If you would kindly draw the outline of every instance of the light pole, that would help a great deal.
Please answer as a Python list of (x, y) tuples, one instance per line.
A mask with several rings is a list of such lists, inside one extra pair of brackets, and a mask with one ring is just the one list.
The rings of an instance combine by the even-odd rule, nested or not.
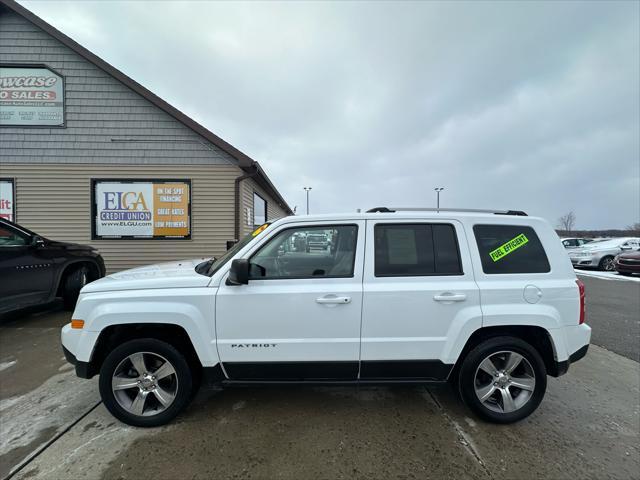
[(309, 215), (309, 193), (312, 189), (312, 187), (303, 187), (306, 193), (306, 214)]
[(444, 187), (438, 187), (434, 188), (437, 194), (437, 212), (439, 212), (440, 206), (440, 192), (444, 190)]

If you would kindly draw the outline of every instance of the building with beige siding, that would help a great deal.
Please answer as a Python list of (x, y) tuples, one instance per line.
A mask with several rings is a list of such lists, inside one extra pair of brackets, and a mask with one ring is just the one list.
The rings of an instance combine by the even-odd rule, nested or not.
[(94, 245), (102, 253), (108, 272), (175, 259), (217, 256), (263, 221), (291, 214), (291, 210), (258, 163), (12, 0), (0, 0), (0, 179), (4, 194), (4, 216), (48, 238)]

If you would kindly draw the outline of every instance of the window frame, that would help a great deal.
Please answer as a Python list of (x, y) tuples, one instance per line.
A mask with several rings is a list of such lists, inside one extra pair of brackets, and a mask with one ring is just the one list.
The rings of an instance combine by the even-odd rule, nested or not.
[[(496, 275), (507, 275), (511, 276), (516, 275), (548, 275), (552, 273), (552, 266), (544, 244), (533, 225), (519, 224), (485, 223), (473, 223), (472, 228), (473, 238), (478, 256), (478, 258), (483, 275), (495, 276)], [(524, 229), (525, 228), (530, 230), (535, 236), (541, 248), (548, 267), (547, 271), (531, 272), (489, 272), (485, 271), (483, 259), (479, 241), (476, 232), (476, 227), (491, 227), (496, 228), (507, 227)]]
[(10, 225), (4, 223), (0, 223), (0, 228), (3, 228), (10, 232), (14, 235), (19, 237), (24, 238), (25, 242), (26, 243), (18, 245), (4, 244), (0, 245), (0, 248), (21, 248), (28, 247), (32, 244), (33, 236), (14, 227)]
[[(375, 278), (405, 278), (410, 277), (414, 278), (429, 277), (440, 277), (461, 276), (465, 275), (456, 226), (452, 223), (442, 222), (424, 221), (426, 222), (378, 222), (373, 225), (373, 273)], [(436, 225), (446, 225), (451, 227), (453, 231), (457, 256), (459, 271), (458, 273), (442, 273), (436, 272), (417, 275), (413, 274), (378, 274), (376, 271), (376, 246), (375, 242), (376, 232), (379, 226), (414, 226), (416, 225), (431, 226)], [(433, 242), (434, 269), (437, 268), (435, 251), (436, 252), (435, 242)], [(432, 239), (433, 237), (433, 229), (432, 231)]]
[(272, 241), (283, 233), (290, 230), (309, 229), (325, 229), (341, 227), (355, 227), (355, 246), (350, 275), (337, 275), (315, 276), (292, 276), (249, 278), (249, 282), (268, 280), (319, 280), (324, 279), (351, 278), (355, 278), (355, 266), (358, 247), (359, 225), (354, 223), (327, 224), (311, 225), (307, 226), (301, 225), (286, 227), (276, 232), (262, 244), (248, 258), (249, 264), (251, 265), (253, 258), (261, 252)]
[[(254, 229), (268, 222), (268, 203), (266, 199), (256, 191), (254, 189), (253, 193), (252, 204), (252, 219), (253, 223), (252, 228)], [(264, 221), (256, 223), (256, 196), (264, 202)]]

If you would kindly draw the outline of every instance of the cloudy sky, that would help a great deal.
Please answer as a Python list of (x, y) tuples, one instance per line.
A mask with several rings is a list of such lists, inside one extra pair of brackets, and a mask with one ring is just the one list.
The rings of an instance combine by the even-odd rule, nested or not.
[(435, 186), (443, 186), (442, 207), (517, 208), (553, 221), (571, 209), (576, 212), (578, 228), (619, 228), (640, 221), (640, 2), (577, 2), (274, 3), (52, 1), (23, 1), (19, 2), (261, 163), (290, 205), (304, 211), (304, 186), (311, 186), (311, 212), (350, 211), (375, 206), (435, 206)]

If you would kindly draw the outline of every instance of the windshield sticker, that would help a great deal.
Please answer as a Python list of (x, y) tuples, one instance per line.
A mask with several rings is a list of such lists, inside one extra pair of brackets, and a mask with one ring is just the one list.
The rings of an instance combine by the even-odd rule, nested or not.
[(523, 246), (529, 242), (528, 238), (523, 234), (521, 234), (494, 250), (489, 253), (490, 256), (494, 262), (495, 262), (503, 258), (517, 249)]

